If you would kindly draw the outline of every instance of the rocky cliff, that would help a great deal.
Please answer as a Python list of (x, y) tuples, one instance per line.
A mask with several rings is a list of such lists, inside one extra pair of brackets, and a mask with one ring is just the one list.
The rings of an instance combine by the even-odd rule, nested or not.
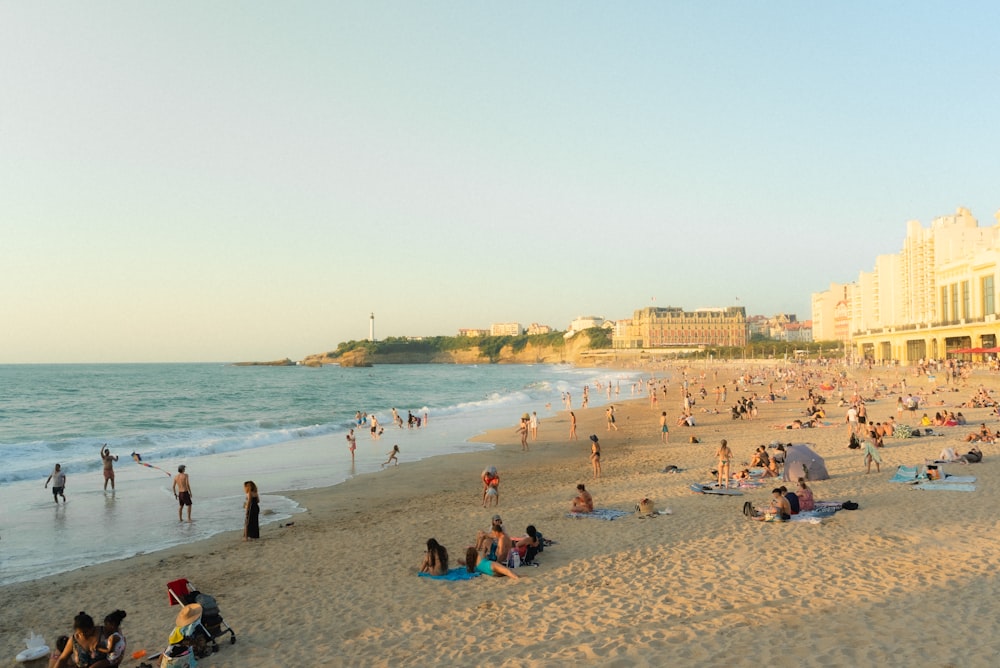
[[(483, 364), (491, 363), (488, 356), (482, 353), (478, 347), (450, 351), (420, 352), (369, 353), (362, 350), (350, 351), (338, 357), (334, 351), (311, 355), (300, 361), (303, 366), (321, 366), (325, 364), (339, 364), (343, 366), (369, 366), (373, 364)], [(586, 353), (591, 352), (590, 339), (586, 334), (581, 333), (565, 341), (561, 346), (551, 345), (539, 346), (529, 343), (515, 353), (511, 345), (501, 348), (496, 363), (542, 364), (567, 363), (579, 364), (588, 357)]]

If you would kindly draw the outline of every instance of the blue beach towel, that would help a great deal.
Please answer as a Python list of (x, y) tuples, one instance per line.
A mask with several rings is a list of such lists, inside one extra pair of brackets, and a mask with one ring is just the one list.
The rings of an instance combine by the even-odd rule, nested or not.
[(590, 513), (567, 513), (566, 516), (572, 518), (591, 518), (611, 521), (612, 520), (626, 516), (631, 514), (624, 511), (609, 509), (596, 509)]
[(470, 580), (481, 574), (477, 571), (469, 573), (464, 566), (450, 569), (445, 575), (433, 575), (423, 572), (418, 573), (419, 576), (437, 580), (456, 581)]
[(926, 475), (920, 472), (920, 467), (916, 466), (906, 466), (900, 465), (892, 478), (890, 478), (889, 482), (900, 483), (912, 483), (920, 479), (926, 479)]
[(974, 484), (956, 483), (951, 483), (939, 481), (930, 481), (928, 482), (922, 482), (913, 486), (914, 489), (931, 490), (942, 490), (968, 492), (973, 492), (977, 490)]

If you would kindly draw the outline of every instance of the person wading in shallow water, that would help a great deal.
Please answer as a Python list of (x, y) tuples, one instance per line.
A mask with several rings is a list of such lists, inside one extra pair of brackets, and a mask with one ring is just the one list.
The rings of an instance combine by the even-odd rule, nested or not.
[(180, 465), (178, 468), (178, 474), (174, 477), (173, 488), (174, 493), (179, 503), (179, 508), (178, 513), (179, 521), (183, 521), (183, 511), (185, 506), (187, 506), (187, 516), (188, 522), (192, 521), (191, 515), (192, 511), (192, 494), (189, 477), (186, 471), (186, 465)]

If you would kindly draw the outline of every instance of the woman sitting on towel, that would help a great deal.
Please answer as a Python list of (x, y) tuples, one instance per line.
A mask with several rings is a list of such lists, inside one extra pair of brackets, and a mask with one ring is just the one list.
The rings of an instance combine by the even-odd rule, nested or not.
[(443, 575), (447, 574), (449, 566), (449, 557), (446, 548), (438, 543), (434, 537), (427, 540), (427, 550), (420, 568), (420, 572), (435, 575)]
[(812, 491), (808, 487), (804, 478), (800, 477), (798, 480), (798, 488), (795, 492), (799, 500), (800, 511), (809, 511), (815, 509), (815, 503)]
[(465, 560), (459, 560), (460, 564), (464, 565), (469, 573), (478, 572), (490, 576), (499, 576), (509, 577), (515, 580), (520, 579), (514, 572), (502, 564), (498, 562), (481, 559), (475, 547), (468, 547)]
[(585, 489), (585, 485), (581, 483), (577, 485), (578, 495), (574, 498), (571, 509), (571, 512), (576, 513), (589, 513), (593, 512), (594, 508), (593, 500), (591, 494)]

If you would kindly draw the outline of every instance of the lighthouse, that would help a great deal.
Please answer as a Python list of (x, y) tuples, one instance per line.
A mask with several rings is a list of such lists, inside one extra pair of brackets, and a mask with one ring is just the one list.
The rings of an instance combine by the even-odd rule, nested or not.
[(375, 342), (375, 322), (374, 315), (373, 311), (370, 315), (370, 322), (369, 341), (373, 343)]

